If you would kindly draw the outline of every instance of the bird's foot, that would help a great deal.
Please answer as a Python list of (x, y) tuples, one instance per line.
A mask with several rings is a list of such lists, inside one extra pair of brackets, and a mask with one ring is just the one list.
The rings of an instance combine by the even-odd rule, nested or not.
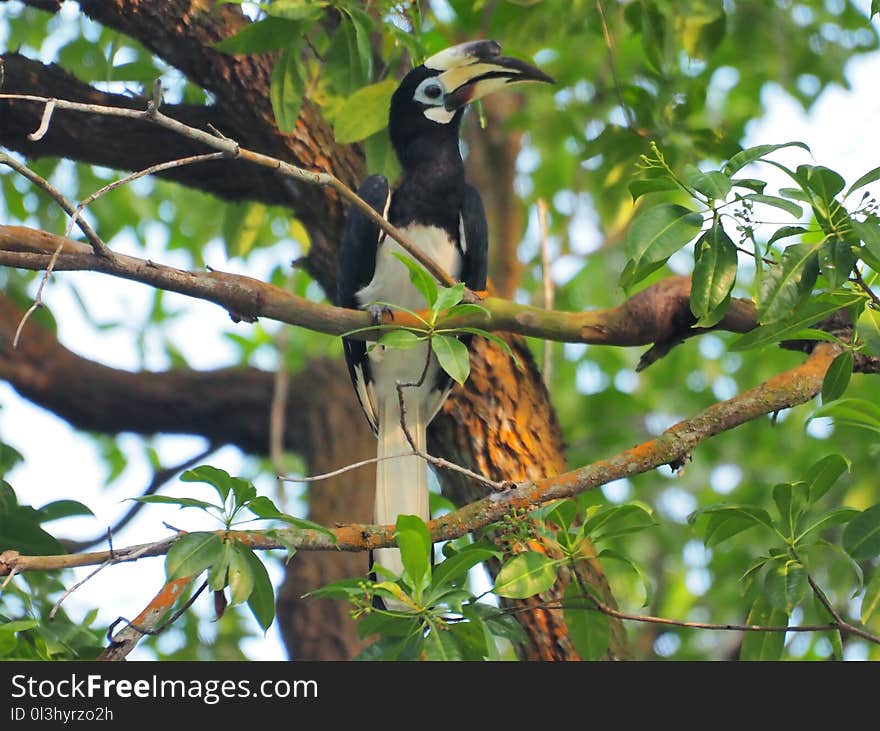
[(462, 301), (471, 304), (476, 304), (487, 298), (489, 295), (489, 290), (467, 290)]
[(393, 319), (393, 310), (386, 305), (380, 304), (372, 304), (365, 307), (365, 311), (368, 312), (374, 325), (381, 325), (385, 323), (385, 321)]

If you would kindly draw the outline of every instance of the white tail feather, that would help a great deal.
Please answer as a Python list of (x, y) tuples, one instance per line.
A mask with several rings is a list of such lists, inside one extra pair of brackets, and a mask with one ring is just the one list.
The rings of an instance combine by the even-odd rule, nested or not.
[[(374, 519), (377, 524), (394, 524), (399, 515), (416, 515), (426, 521), (430, 519), (427, 464), (422, 458), (411, 454), (412, 448), (401, 425), (399, 404), (395, 392), (393, 397), (384, 399), (378, 406), (378, 454)], [(406, 426), (418, 450), (424, 453), (426, 441), (426, 420), (417, 398), (406, 399)], [(404, 570), (399, 550), (394, 548), (376, 549), (373, 561), (400, 576)], [(409, 454), (403, 458), (395, 455)]]

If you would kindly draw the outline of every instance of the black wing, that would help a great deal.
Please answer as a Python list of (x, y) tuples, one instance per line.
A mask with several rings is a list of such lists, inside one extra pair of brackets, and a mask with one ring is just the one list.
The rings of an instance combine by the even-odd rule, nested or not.
[(463, 253), (461, 279), (471, 291), (481, 291), (486, 289), (488, 262), (488, 229), (485, 212), (479, 192), (472, 185), (466, 185), (461, 210), (461, 222), (463, 238), (461, 242)]
[[(365, 214), (352, 205), (348, 212), (339, 254), (339, 266), (337, 280), (337, 304), (342, 307), (359, 308), (356, 293), (371, 281), (375, 270), (377, 251), (382, 232), (376, 224), (369, 220)], [(372, 380), (365, 341), (343, 338), (343, 346), (350, 375), (363, 410), (375, 432), (377, 428), (377, 420), (370, 393)], [(390, 187), (387, 179), (381, 175), (374, 175), (367, 178), (356, 193), (381, 215), (386, 216), (390, 199)]]

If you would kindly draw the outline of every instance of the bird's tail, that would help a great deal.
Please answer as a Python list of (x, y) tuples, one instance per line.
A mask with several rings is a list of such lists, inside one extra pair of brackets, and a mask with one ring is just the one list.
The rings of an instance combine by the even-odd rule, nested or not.
[[(430, 519), (427, 464), (421, 457), (410, 455), (402, 457), (395, 456), (412, 452), (412, 448), (401, 425), (400, 406), (395, 394), (392, 398), (385, 399), (379, 406), (378, 423), (378, 461), (376, 467), (376, 490), (374, 508), (374, 519), (377, 524), (395, 524), (398, 515), (416, 515), (426, 521)], [(419, 399), (406, 400), (406, 425), (416, 447), (421, 452), (425, 451), (427, 420), (418, 403)], [(403, 566), (399, 550), (395, 548), (382, 548), (373, 552), (373, 561), (398, 575), (402, 574)]]

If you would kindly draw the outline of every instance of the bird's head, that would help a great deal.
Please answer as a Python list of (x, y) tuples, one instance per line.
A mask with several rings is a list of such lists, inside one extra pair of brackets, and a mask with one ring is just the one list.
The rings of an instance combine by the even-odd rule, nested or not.
[(389, 118), (389, 130), (392, 143), (399, 156), (413, 138), (422, 135), (432, 138), (441, 132), (456, 134), (464, 106), (495, 91), (526, 82), (540, 82), (553, 83), (553, 79), (538, 68), (518, 59), (502, 56), (500, 46), (496, 41), (482, 40), (457, 45), (436, 53), (406, 75), (392, 97)]

